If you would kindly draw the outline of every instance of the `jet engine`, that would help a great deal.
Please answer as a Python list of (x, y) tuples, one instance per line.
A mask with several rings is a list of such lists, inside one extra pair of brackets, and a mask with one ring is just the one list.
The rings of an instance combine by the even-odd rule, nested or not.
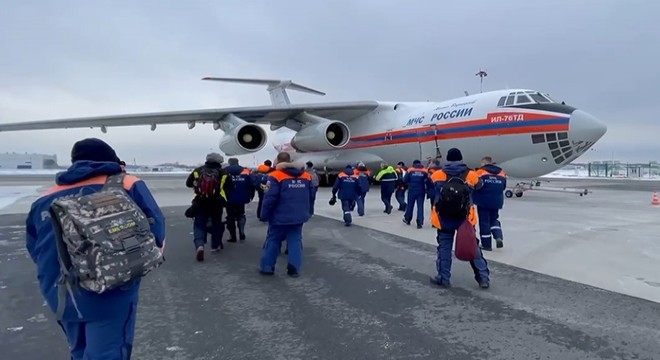
[(245, 123), (246, 124), (241, 124), (225, 131), (225, 135), (221, 139), (219, 143), (219, 149), (228, 156), (240, 155), (259, 151), (264, 147), (267, 141), (267, 136), (265, 130), (257, 125)]
[(348, 127), (343, 122), (328, 120), (306, 126), (297, 132), (291, 141), (291, 146), (299, 152), (320, 151), (326, 151), (341, 148), (349, 142), (350, 138), (350, 132)]

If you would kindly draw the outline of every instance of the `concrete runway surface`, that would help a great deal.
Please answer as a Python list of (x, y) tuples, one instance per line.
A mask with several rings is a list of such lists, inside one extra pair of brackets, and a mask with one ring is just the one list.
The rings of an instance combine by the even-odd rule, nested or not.
[[(304, 263), (300, 279), (285, 276), (285, 257), (280, 258), (275, 277), (262, 277), (256, 272), (266, 228), (254, 218), (255, 204), (249, 204), (247, 242), (227, 245), (218, 255), (207, 252), (205, 263), (196, 263), (191, 237), (191, 221), (181, 216), (191, 194), (181, 187), (183, 176), (144, 177), (166, 214), (168, 227), (167, 263), (143, 280), (134, 348), (134, 359), (402, 359), (412, 358), (497, 359), (660, 359), (660, 303), (641, 299), (640, 293), (629, 296), (587, 285), (589, 276), (616, 284), (617, 263), (598, 264), (597, 258), (616, 258), (616, 245), (610, 243), (598, 244), (605, 230), (593, 229), (566, 235), (571, 229), (608, 221), (613, 233), (642, 232), (660, 213), (650, 206), (650, 194), (601, 190), (580, 199), (577, 195), (530, 192), (519, 199), (508, 200), (503, 215), (506, 247), (485, 255), (491, 270), (491, 289), (479, 290), (468, 264), (454, 260), (451, 290), (440, 289), (428, 283), (428, 277), (434, 273), (435, 250), (433, 232), (428, 226), (418, 230), (401, 223), (401, 213), (382, 214), (377, 187), (371, 188), (366, 217), (355, 217), (356, 226), (346, 228), (338, 221), (340, 210), (327, 204), (328, 190), (320, 192), (316, 215), (304, 228)], [(23, 196), (4, 208), (0, 221), (0, 354), (9, 359), (67, 359), (66, 341), (38, 291), (34, 267), (25, 250), (24, 215), (36, 194)], [(576, 267), (580, 280), (570, 281), (506, 264), (523, 261), (541, 263), (549, 269)], [(7, 192), (20, 185), (19, 195), (44, 186), (51, 179), (2, 179), (0, 185)], [(646, 271), (652, 285), (657, 273), (657, 262)], [(607, 208), (623, 210), (604, 219)], [(577, 245), (572, 250), (560, 247), (568, 240)], [(562, 230), (556, 229), (564, 219), (573, 219)], [(612, 243), (636, 244), (622, 237)], [(640, 262), (634, 258), (622, 259), (621, 263)], [(609, 217), (621, 218), (614, 224)]]

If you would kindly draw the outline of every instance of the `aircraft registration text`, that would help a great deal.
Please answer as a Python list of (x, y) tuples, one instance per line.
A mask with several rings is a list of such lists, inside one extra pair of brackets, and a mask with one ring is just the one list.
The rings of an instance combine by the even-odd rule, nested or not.
[(506, 114), (489, 114), (489, 120), (491, 123), (510, 122), (514, 122), (523, 121), (525, 120), (524, 115), (525, 114), (519, 113), (508, 113)]

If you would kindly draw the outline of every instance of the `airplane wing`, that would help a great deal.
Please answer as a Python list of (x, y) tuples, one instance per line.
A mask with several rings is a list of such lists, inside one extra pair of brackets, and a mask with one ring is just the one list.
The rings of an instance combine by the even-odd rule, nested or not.
[(198, 123), (204, 124), (209, 123), (218, 125), (231, 114), (249, 123), (269, 124), (274, 128), (284, 127), (288, 121), (295, 118), (298, 123), (308, 121), (309, 117), (300, 117), (299, 115), (306, 114), (334, 120), (347, 122), (378, 107), (378, 101), (365, 101), (363, 102), (349, 102), (314, 104), (287, 104), (266, 106), (178, 111), (89, 117), (34, 121), (15, 123), (0, 123), (0, 132), (30, 130), (81, 128), (100, 128), (105, 132), (108, 127), (147, 125), (154, 129), (161, 124), (187, 124), (190, 129)]

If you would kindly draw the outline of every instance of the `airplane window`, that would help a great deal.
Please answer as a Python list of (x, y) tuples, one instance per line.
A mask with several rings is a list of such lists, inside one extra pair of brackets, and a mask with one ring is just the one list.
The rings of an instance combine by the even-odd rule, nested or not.
[(548, 100), (539, 93), (533, 93), (535, 94), (530, 94), (530, 95), (534, 101), (535, 101), (538, 103), (549, 103), (550, 101)]
[(564, 157), (561, 156), (555, 159), (556, 164), (560, 164), (565, 160)]
[(536, 134), (532, 135), (532, 143), (534, 144), (541, 143), (545, 142), (545, 138), (543, 134)]
[(527, 95), (521, 94), (517, 96), (516, 104), (521, 104), (530, 103), (532, 102), (530, 98)]
[(569, 146), (569, 141), (565, 140), (562, 141), (560, 141), (559, 144), (562, 148), (563, 147)]
[(564, 140), (568, 138), (568, 137), (567, 133), (563, 132), (558, 134), (558, 139), (560, 140)]
[(546, 134), (547, 141), (555, 141), (556, 139), (556, 134), (552, 133), (547, 133), (549, 134)]
[(551, 152), (553, 157), (556, 157), (561, 155), (561, 151), (557, 150), (555, 150)]
[(511, 95), (507, 98), (506, 103), (507, 107), (508, 105), (512, 105), (514, 104), (515, 96)]
[(497, 106), (500, 107), (504, 105), (506, 100), (506, 97), (504, 96), (500, 98)]
[(549, 143), (548, 145), (551, 150), (556, 149), (560, 148), (559, 147), (557, 143), (555, 142), (551, 142), (553, 143)]
[(571, 151), (566, 152), (564, 155), (567, 157), (565, 158), (570, 158), (573, 154), (573, 152)]
[(549, 94), (543, 94), (543, 96), (551, 102), (555, 103), (557, 102), (548, 95)]

